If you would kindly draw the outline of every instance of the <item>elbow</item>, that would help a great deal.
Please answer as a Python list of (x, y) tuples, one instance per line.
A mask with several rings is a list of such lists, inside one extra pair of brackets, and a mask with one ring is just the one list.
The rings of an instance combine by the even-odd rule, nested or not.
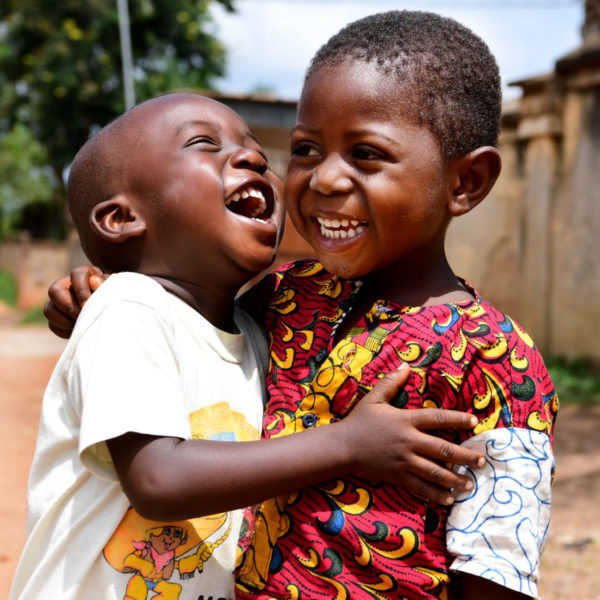
[(162, 522), (183, 520), (197, 516), (184, 503), (178, 489), (170, 482), (168, 477), (154, 477), (147, 472), (143, 478), (136, 478), (132, 481), (122, 482), (123, 490), (137, 513), (144, 518)]
[(127, 494), (127, 495), (133, 507), (140, 516), (147, 519), (155, 521), (163, 522), (184, 520), (193, 516), (186, 513), (182, 513), (176, 504), (175, 499), (172, 503), (167, 495), (153, 494), (148, 495), (140, 493)]

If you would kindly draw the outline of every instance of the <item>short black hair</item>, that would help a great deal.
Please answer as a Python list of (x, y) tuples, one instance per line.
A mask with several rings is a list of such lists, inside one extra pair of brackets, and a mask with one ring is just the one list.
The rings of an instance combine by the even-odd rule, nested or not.
[(397, 10), (372, 15), (358, 20), (344, 27), (319, 49), (311, 61), (304, 80), (304, 86), (319, 69), (355, 61), (374, 64), (384, 75), (396, 77), (406, 104), (401, 110), (413, 111), (416, 123), (429, 128), (439, 141), (443, 156), (447, 159), (463, 156), (480, 146), (496, 146), (501, 124), (501, 82), (498, 66), (487, 45), (470, 30), (456, 21), (433, 13), (419, 11)]

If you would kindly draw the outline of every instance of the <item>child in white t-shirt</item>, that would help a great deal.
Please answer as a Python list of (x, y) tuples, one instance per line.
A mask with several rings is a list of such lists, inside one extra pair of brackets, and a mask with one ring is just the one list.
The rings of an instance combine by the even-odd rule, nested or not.
[[(276, 440), (259, 441), (262, 415), (260, 362), (249, 341), (256, 332), (251, 320), (234, 305), (235, 294), (242, 285), (271, 264), (277, 248), (283, 213), (280, 203), (280, 182), (269, 169), (265, 156), (239, 116), (217, 101), (190, 94), (171, 94), (140, 104), (95, 135), (77, 154), (69, 175), (69, 206), (85, 252), (93, 263), (113, 275), (87, 302), (49, 384), (43, 405), (40, 432), (30, 478), (27, 541), (14, 581), (10, 600), (103, 598), (107, 600), (233, 598), (236, 544), (242, 517), (239, 508), (335, 476), (350, 474), (401, 483), (410, 455), (406, 450), (406, 418), (388, 403), (407, 376), (407, 367), (393, 372), (341, 423)], [(473, 417), (450, 411), (443, 413), (449, 427), (473, 427)], [(456, 447), (455, 462), (476, 464), (481, 455)], [(463, 487), (468, 479), (446, 472), (445, 486)], [(423, 418), (439, 426), (438, 413), (424, 411)], [(304, 460), (309, 447), (312, 460)]]

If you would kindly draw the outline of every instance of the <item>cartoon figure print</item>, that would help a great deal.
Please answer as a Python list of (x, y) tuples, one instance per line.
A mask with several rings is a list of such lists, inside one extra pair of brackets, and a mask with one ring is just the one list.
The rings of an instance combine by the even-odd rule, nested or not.
[[(143, 600), (150, 599), (179, 600), (183, 587), (172, 580), (177, 570), (180, 581), (184, 582), (203, 570), (205, 564), (212, 556), (217, 547), (227, 540), (232, 530), (232, 513), (223, 513), (171, 523), (158, 523), (141, 517), (133, 508), (129, 508), (116, 530), (104, 548), (104, 557), (112, 567), (122, 573), (131, 575), (126, 585), (124, 600)], [(226, 441), (245, 441), (260, 439), (260, 430), (248, 422), (248, 418), (242, 413), (232, 409), (225, 401), (199, 408), (188, 415), (193, 438)], [(257, 408), (258, 424), (262, 418), (262, 405)]]
[(125, 574), (131, 574), (125, 589), (124, 600), (146, 600), (150, 592), (162, 600), (178, 600), (182, 590), (182, 585), (170, 581), (176, 569), (179, 573), (179, 580), (191, 579), (197, 571), (202, 572), (204, 563), (212, 556), (213, 552), (229, 535), (231, 528), (231, 515), (224, 513), (201, 518), (167, 524), (160, 524), (143, 518), (131, 507), (104, 549), (104, 557), (112, 567)]

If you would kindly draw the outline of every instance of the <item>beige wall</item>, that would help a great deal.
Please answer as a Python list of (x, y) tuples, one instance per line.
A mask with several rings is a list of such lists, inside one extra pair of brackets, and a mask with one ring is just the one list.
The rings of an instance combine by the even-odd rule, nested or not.
[(69, 250), (67, 244), (55, 241), (18, 239), (0, 244), (0, 268), (9, 270), (14, 276), (17, 282), (18, 290), (17, 304), (19, 309), (26, 309), (43, 304), (46, 300), (48, 286), (57, 278), (69, 272)]
[(523, 89), (522, 99), (506, 113), (500, 146), (503, 162), (503, 171), (492, 194), (480, 207), (451, 225), (447, 244), (448, 254), (456, 271), (471, 280), (484, 296), (515, 318), (530, 332), (543, 353), (568, 357), (588, 356), (600, 362), (600, 337), (595, 329), (600, 320), (600, 46), (585, 45), (562, 63), (558, 61), (555, 73), (518, 83)]

